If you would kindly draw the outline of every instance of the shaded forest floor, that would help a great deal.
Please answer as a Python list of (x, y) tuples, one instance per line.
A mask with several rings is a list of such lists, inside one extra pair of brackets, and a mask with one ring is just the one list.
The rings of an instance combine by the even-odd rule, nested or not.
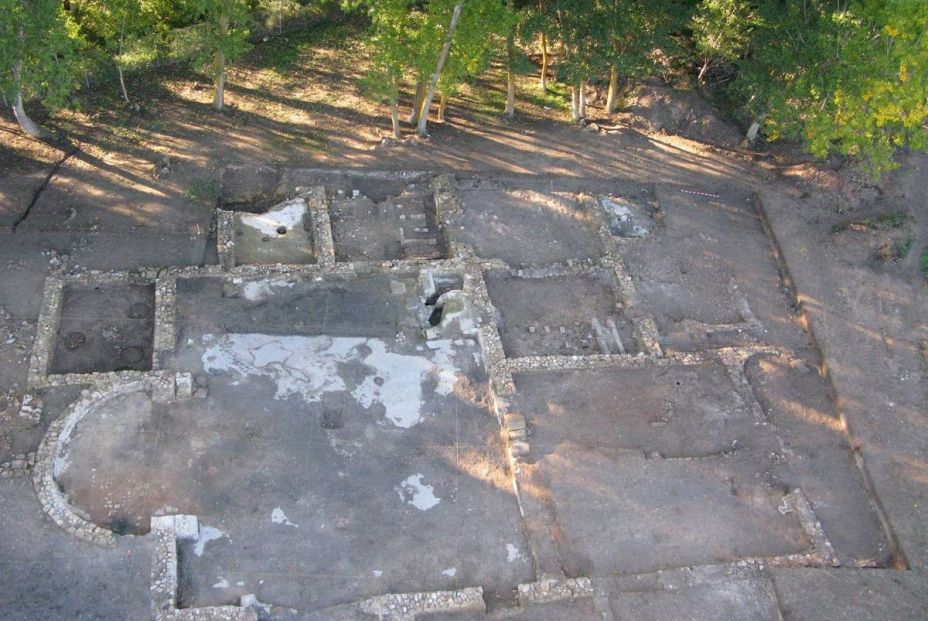
[[(398, 144), (380, 144), (389, 133), (388, 106), (371, 101), (361, 91), (368, 53), (357, 26), (344, 23), (322, 25), (260, 44), (232, 68), (228, 79), (227, 110), (218, 114), (212, 107), (212, 85), (205, 76), (180, 68), (129, 77), (130, 106), (121, 101), (116, 84), (96, 83), (92, 92), (80, 95), (80, 111), (66, 110), (40, 121), (81, 148), (72, 165), (98, 168), (79, 191), (135, 204), (125, 222), (152, 223), (142, 208), (155, 196), (159, 204), (184, 211), (214, 204), (217, 171), (229, 163), (257, 163), (416, 169), (495, 170), (514, 173), (598, 177), (633, 177), (656, 181), (724, 180), (752, 176), (747, 162), (719, 159), (711, 148), (666, 136), (649, 137), (634, 131), (584, 132), (566, 122), (566, 97), (556, 91), (542, 95), (535, 75), (519, 75), (518, 115), (511, 123), (501, 118), (506, 88), (500, 72), (493, 71), (450, 98), (445, 124), (430, 123), (431, 140), (414, 139), (410, 127), (404, 128), (409, 137)], [(17, 221), (52, 165), (66, 152), (23, 137), (7, 114), (0, 123), (3, 136), (0, 226)], [(603, 109), (591, 106), (594, 119)]]

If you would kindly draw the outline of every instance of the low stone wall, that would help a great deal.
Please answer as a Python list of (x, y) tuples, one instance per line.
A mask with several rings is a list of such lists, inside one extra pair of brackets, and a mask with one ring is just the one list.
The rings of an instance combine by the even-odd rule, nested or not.
[(151, 563), (151, 612), (153, 621), (257, 621), (257, 613), (254, 609), (235, 606), (224, 606), (177, 609), (178, 569), (177, 563), (178, 559), (177, 548), (178, 541), (187, 540), (196, 541), (199, 537), (199, 525), (196, 517), (187, 515), (170, 515), (151, 518), (151, 536), (153, 540), (153, 551)]

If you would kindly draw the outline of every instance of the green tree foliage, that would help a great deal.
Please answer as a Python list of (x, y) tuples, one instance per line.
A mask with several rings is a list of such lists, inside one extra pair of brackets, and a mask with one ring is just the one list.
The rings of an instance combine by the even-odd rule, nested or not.
[(128, 104), (129, 98), (124, 76), (125, 71), (147, 66), (157, 57), (159, 46), (167, 30), (165, 10), (169, 8), (163, 0), (74, 0), (71, 11), (80, 24), (82, 32), (88, 39), (98, 42), (107, 56), (116, 67), (122, 96)]
[(259, 0), (258, 7), (263, 17), (264, 26), (269, 30), (274, 30), (281, 32), (286, 21), (300, 14), (301, 3), (296, 0)]
[(550, 63), (550, 41), (555, 39), (557, 26), (551, 0), (531, 0), (518, 12), (518, 20), (517, 31), (519, 42), (523, 45), (530, 45), (537, 40), (541, 54), (541, 61), (539, 69), (539, 88), (547, 93)]
[(778, 0), (767, 0), (759, 6), (760, 23), (754, 35), (750, 53), (740, 62), (741, 74), (734, 87), (746, 103), (744, 109), (757, 118), (766, 118), (766, 134), (769, 139), (784, 137), (802, 140), (812, 154), (823, 158), (833, 153), (859, 158), (874, 175), (893, 167), (893, 154), (898, 147), (928, 148), (928, 100), (928, 4), (921, 0), (865, 0), (840, 2), (812, 0), (784, 5)]
[(195, 46), (192, 51), (194, 63), (199, 69), (207, 71), (213, 78), (215, 84), (214, 107), (221, 111), (224, 107), (224, 99), (227, 65), (237, 59), (251, 47), (248, 42), (249, 26), (252, 21), (250, 3), (246, 0), (189, 0), (191, 16), (196, 20)]
[[(546, 90), (551, 56), (556, 57), (557, 78), (572, 89), (572, 118), (583, 119), (588, 84), (609, 78), (606, 112), (616, 109), (620, 80), (647, 78), (668, 66), (692, 66), (696, 57), (700, 82), (712, 71), (726, 78), (707, 89), (722, 93), (752, 126), (749, 138), (762, 126), (767, 139), (800, 139), (816, 157), (838, 154), (858, 158), (875, 174), (891, 167), (898, 147), (928, 149), (928, 1), (918, 0), (340, 0), (344, 9), (364, 11), (370, 21), (371, 72), (365, 81), (368, 92), (390, 104), (393, 134), (400, 136), (398, 105), (402, 88), (414, 87), (411, 121), (424, 136), (433, 98), (439, 97), (439, 118), (449, 95), (500, 59), (507, 72), (506, 116), (515, 110), (515, 67), (526, 60), (519, 46), (541, 44), (541, 87)], [(129, 100), (123, 72), (147, 66), (159, 58), (191, 60), (215, 79), (214, 107), (223, 109), (227, 66), (247, 50), (250, 24), (261, 19), (269, 30), (282, 31), (284, 22), (332, 5), (338, 0), (0, 0), (0, 93), (26, 131), (37, 136), (41, 129), (27, 117), (23, 103), (36, 98), (52, 109), (63, 104), (76, 84), (76, 69), (83, 69), (85, 83), (107, 65), (115, 68), (123, 98)]]
[(483, 72), (489, 67), (494, 55), (504, 48), (508, 36), (515, 24), (515, 15), (501, 0), (468, 0), (463, 6), (461, 17), (448, 58), (439, 81), (439, 88), (443, 93), (452, 94), (461, 83)]
[(747, 0), (702, 0), (699, 5), (692, 20), (693, 44), (698, 54), (700, 62), (700, 69), (697, 80), (702, 81), (712, 66), (716, 64), (732, 64), (740, 58), (750, 43), (752, 31), (757, 23), (757, 16), (751, 3)]
[(417, 85), (409, 121), (419, 126), (419, 133), (424, 134), (431, 102), (436, 92), (441, 92), (440, 115), (447, 95), (453, 94), (459, 84), (484, 70), (514, 24), (513, 13), (499, 0), (436, 0), (426, 3), (403, 0), (368, 0), (365, 6), (371, 20), (369, 42), (373, 49), (373, 67), (365, 82), (369, 92), (390, 102), (393, 136), (400, 137), (400, 130), (396, 105), (404, 78), (409, 77)]
[(390, 103), (392, 131), (395, 138), (401, 137), (398, 109), (398, 101), (401, 83), (404, 74), (410, 67), (415, 54), (417, 33), (421, 30), (425, 15), (420, 11), (413, 10), (408, 0), (378, 0), (368, 5), (371, 24), (369, 41), (373, 49), (372, 66), (365, 80), (366, 90), (375, 97), (386, 100)]
[(76, 28), (57, 0), (0, 0), (0, 90), (7, 101), (12, 103), (15, 115), (23, 130), (36, 137), (41, 135), (41, 129), (27, 116), (23, 107), (23, 101), (33, 98), (41, 99), (48, 108), (53, 109), (64, 104), (73, 87), (74, 75), (72, 63), (73, 57), (73, 38), (77, 36)]
[(594, 24), (598, 25), (598, 30), (594, 34), (598, 46), (595, 54), (597, 73), (607, 73), (610, 77), (607, 101), (607, 113), (615, 112), (617, 104), (619, 79), (635, 79), (651, 76), (655, 70), (655, 60), (658, 49), (667, 57), (679, 56), (678, 42), (675, 36), (682, 28), (689, 16), (689, 6), (685, 2), (674, 0), (597, 0), (594, 10)]

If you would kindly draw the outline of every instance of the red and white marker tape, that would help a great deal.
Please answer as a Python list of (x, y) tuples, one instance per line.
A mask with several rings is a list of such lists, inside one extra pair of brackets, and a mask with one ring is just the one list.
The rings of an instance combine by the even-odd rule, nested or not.
[(721, 198), (721, 196), (716, 194), (707, 193), (687, 190), (679, 189), (680, 192), (694, 195), (710, 197), (715, 198)]

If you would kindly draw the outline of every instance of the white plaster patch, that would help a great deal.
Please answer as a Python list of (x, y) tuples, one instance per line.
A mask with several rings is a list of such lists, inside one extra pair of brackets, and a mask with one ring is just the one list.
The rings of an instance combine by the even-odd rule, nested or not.
[(446, 576), (453, 577), (455, 576), (457, 571), (455, 566), (442, 571), (442, 574)]
[(299, 528), (298, 524), (293, 523), (289, 520), (284, 512), (279, 506), (272, 510), (271, 519), (272, 523), (277, 524)]
[(428, 381), (434, 382), (434, 392), (442, 396), (452, 394), (460, 373), (453, 363), (455, 350), (466, 345), (464, 341), (438, 340), (429, 343), (430, 355), (406, 355), (389, 351), (385, 340), (370, 338), (307, 336), (278, 336), (259, 334), (204, 335), (205, 350), (201, 359), (205, 372), (233, 372), (241, 375), (270, 377), (276, 384), (276, 400), (298, 395), (308, 402), (319, 402), (325, 392), (346, 391), (347, 387), (339, 373), (339, 365), (359, 361), (371, 371), (350, 393), (362, 407), (369, 408), (376, 404), (383, 405), (387, 419), (399, 428), (410, 428), (424, 420), (424, 384)]
[[(302, 229), (304, 215), (307, 211), (306, 202), (301, 198), (292, 199), (270, 209), (265, 214), (240, 214), (240, 221), (242, 225), (250, 227), (271, 238), (279, 238), (285, 236), (295, 229)], [(286, 227), (286, 233), (277, 232), (280, 227)]]
[(522, 554), (518, 547), (511, 543), (506, 543), (507, 558), (507, 562), (511, 563), (521, 559), (522, 558)]
[(218, 581), (212, 585), (212, 588), (219, 589), (226, 589), (230, 587), (228, 580), (221, 577), (219, 577)]
[(612, 220), (610, 228), (619, 228), (626, 233), (622, 236), (635, 237), (645, 237), (650, 233), (649, 229), (638, 222), (632, 210), (628, 205), (617, 199), (609, 198), (602, 198), (601, 203), (608, 219)]
[(292, 288), (294, 283), (282, 281), (270, 280), (257, 280), (255, 281), (249, 281), (244, 283), (241, 288), (241, 294), (247, 301), (261, 301), (270, 298), (274, 293), (274, 289), (287, 288)]
[(195, 545), (194, 552), (196, 556), (200, 557), (204, 552), (206, 544), (212, 541), (217, 540), (225, 536), (225, 533), (215, 528), (201, 525), (199, 531), (199, 537)]
[(434, 495), (434, 487), (422, 482), (423, 474), (416, 474), (410, 476), (402, 482), (400, 486), (395, 488), (403, 501), (414, 506), (421, 511), (425, 511), (439, 504), (441, 499)]
[(372, 573), (375, 577), (380, 577), (383, 575), (383, 571), (381, 570), (373, 570)]

